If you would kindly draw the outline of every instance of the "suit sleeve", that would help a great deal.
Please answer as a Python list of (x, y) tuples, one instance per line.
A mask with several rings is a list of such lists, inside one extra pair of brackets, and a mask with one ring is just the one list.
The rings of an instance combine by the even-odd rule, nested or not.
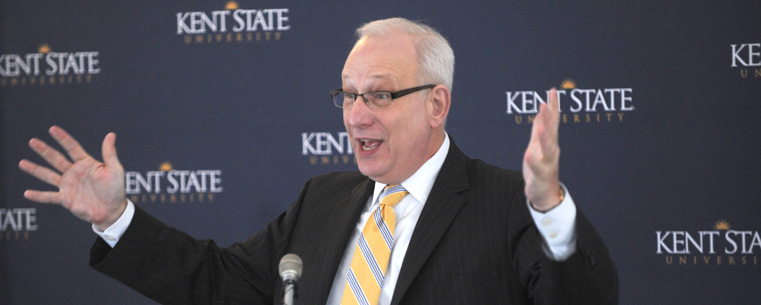
[[(519, 272), (520, 281), (525, 285), (528, 299), (535, 304), (618, 304), (618, 275), (604, 242), (581, 210), (577, 210), (575, 225), (577, 241), (575, 253), (563, 261), (556, 261), (548, 257), (541, 248), (543, 239), (532, 219), (525, 204), (515, 204), (513, 208), (512, 216), (520, 225), (513, 233), (516, 250), (513, 259), (514, 264)], [(525, 196), (519, 196), (516, 202), (521, 202)]]
[(97, 270), (118, 280), (146, 296), (163, 304), (272, 304), (278, 280), (277, 265), (285, 251), (291, 231), (298, 217), (309, 182), (302, 190), (298, 200), (291, 205), (288, 210), (273, 221), (263, 230), (248, 239), (225, 248), (220, 247), (210, 240), (198, 240), (157, 220), (138, 207), (131, 224), (115, 247), (111, 248), (99, 237), (91, 249), (90, 266)]
[(534, 297), (535, 304), (618, 304), (618, 276), (614, 265), (602, 240), (583, 213), (578, 211), (576, 221), (577, 241), (577, 251), (565, 261), (561, 262), (555, 261), (544, 255), (540, 256), (537, 275), (535, 279), (536, 286)]

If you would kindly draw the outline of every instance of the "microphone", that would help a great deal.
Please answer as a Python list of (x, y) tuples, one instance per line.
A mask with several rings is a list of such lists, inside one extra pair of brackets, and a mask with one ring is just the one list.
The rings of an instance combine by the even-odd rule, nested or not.
[(303, 265), (302, 261), (298, 255), (290, 253), (292, 254), (287, 254), (282, 257), (279, 264), (279, 274), (283, 280), (284, 294), (284, 298), (283, 305), (293, 305), (293, 300), (296, 287), (296, 282), (301, 276)]

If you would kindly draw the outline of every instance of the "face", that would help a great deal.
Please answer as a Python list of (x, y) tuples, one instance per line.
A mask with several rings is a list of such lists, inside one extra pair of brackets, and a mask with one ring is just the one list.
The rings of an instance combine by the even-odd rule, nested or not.
[[(360, 97), (353, 105), (343, 108), (343, 118), (357, 161), (359, 169), (363, 174), (380, 183), (393, 184), (401, 183), (408, 178), (437, 151), (443, 138), (439, 141), (436, 135), (436, 126), (432, 126), (429, 103), (431, 90), (422, 90), (393, 100), (390, 106), (370, 108)], [(416, 81), (417, 61), (412, 38), (405, 35), (390, 35), (386, 38), (362, 38), (354, 47), (347, 59), (342, 74), (342, 87), (344, 91), (359, 93), (378, 91), (397, 91), (421, 85)]]

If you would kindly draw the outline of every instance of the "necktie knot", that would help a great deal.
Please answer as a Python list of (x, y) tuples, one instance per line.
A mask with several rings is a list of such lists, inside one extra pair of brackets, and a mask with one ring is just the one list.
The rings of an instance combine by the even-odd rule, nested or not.
[(384, 189), (381, 199), (380, 206), (388, 206), (393, 208), (396, 204), (400, 202), (408, 193), (406, 189), (402, 186), (397, 184), (398, 185), (387, 185)]

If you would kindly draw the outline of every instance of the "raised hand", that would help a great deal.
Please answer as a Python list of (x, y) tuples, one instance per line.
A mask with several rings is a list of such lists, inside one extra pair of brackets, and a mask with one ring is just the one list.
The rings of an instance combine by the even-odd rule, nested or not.
[(120, 217), (127, 205), (123, 167), (117, 157), (115, 146), (116, 135), (112, 133), (107, 134), (102, 145), (103, 164), (90, 156), (73, 137), (60, 127), (54, 126), (48, 130), (51, 135), (67, 153), (70, 159), (41, 140), (34, 138), (29, 141), (29, 146), (48, 163), (53, 169), (38, 165), (25, 159), (20, 161), (19, 168), (40, 180), (58, 188), (58, 191), (26, 190), (24, 195), (27, 199), (41, 203), (47, 203), (60, 204), (78, 217), (94, 224), (101, 230), (105, 230)]
[(542, 104), (533, 124), (530, 142), (525, 153), (523, 164), (523, 175), (526, 183), (525, 192), (527, 197), (535, 209), (542, 211), (547, 211), (558, 205), (561, 199), (561, 191), (559, 183), (559, 161), (560, 149), (558, 143), (559, 111), (559, 105), (557, 92), (554, 88), (550, 91), (548, 104)]

